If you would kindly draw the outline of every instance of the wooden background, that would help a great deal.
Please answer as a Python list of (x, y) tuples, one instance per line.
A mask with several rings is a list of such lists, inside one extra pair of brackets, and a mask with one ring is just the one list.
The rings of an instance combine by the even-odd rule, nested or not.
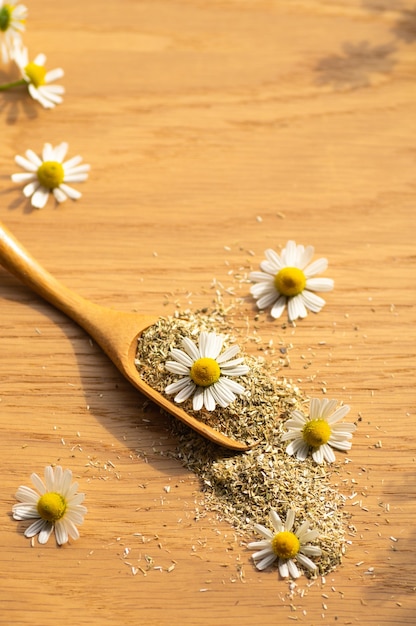
[[(63, 66), (66, 95), (63, 105), (47, 112), (20, 90), (0, 95), (0, 218), (48, 269), (73, 290), (99, 303), (125, 310), (170, 315), (177, 308), (211, 306), (217, 289), (227, 297), (227, 288), (243, 298), (239, 320), (253, 333), (255, 309), (246, 285), (236, 277), (258, 267), (265, 248), (283, 246), (288, 239), (315, 246), (317, 256), (327, 256), (335, 288), (322, 312), (291, 326), (262, 315), (256, 327), (261, 340), (293, 344), (286, 376), (297, 382), (305, 393), (337, 398), (351, 404), (353, 420), (361, 419), (347, 464), (342, 465), (339, 483), (348, 500), (355, 532), (341, 568), (310, 586), (304, 577), (293, 590), (272, 571), (258, 573), (230, 525), (204, 513), (198, 478), (166, 455), (177, 444), (168, 422), (126, 382), (84, 332), (0, 269), (0, 469), (1, 624), (126, 624), (210, 626), (214, 624), (365, 624), (393, 626), (416, 623), (415, 440), (415, 184), (416, 4), (410, 0), (92, 0), (63, 3), (50, 0), (27, 0), (29, 15), (24, 41), (32, 54), (44, 51), (50, 68)], [(78, 541), (59, 549), (53, 543), (32, 546), (23, 535), (24, 525), (10, 519), (16, 488), (49, 463), (70, 467), (81, 484), (89, 511)], [(15, 154), (68, 140), (71, 156), (80, 153), (93, 169), (79, 201), (34, 211), (9, 176), (16, 171)], [(0, 79), (6, 83), (13, 70), (1, 67)]]

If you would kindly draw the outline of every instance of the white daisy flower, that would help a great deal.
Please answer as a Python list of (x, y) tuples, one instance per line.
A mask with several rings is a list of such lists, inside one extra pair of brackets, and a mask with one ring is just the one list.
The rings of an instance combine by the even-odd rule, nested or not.
[(243, 364), (243, 358), (233, 359), (239, 351), (237, 344), (232, 346), (220, 354), (223, 346), (223, 337), (213, 332), (201, 332), (198, 341), (198, 346), (188, 338), (184, 338), (182, 342), (183, 350), (173, 348), (170, 353), (174, 360), (166, 362), (165, 367), (169, 372), (181, 375), (179, 380), (167, 386), (165, 390), (166, 394), (177, 394), (173, 400), (178, 403), (182, 403), (193, 395), (193, 408), (196, 412), (204, 407), (209, 411), (213, 411), (217, 404), (224, 408), (234, 401), (237, 395), (242, 395), (246, 391), (240, 384), (228, 378), (248, 374), (249, 367)]
[(45, 108), (52, 108), (63, 101), (62, 95), (65, 91), (63, 86), (50, 84), (64, 75), (63, 69), (59, 68), (47, 71), (45, 67), (46, 57), (44, 54), (38, 54), (33, 61), (29, 61), (28, 52), (27, 48), (17, 47), (13, 56), (21, 72), (23, 80), (28, 85), (28, 90), (32, 98), (37, 101)]
[(280, 318), (287, 303), (289, 320), (293, 321), (307, 316), (307, 309), (313, 312), (319, 312), (326, 302), (313, 292), (323, 292), (332, 290), (334, 283), (332, 279), (326, 278), (316, 278), (315, 275), (326, 270), (328, 263), (324, 257), (310, 263), (315, 249), (311, 246), (296, 245), (295, 241), (288, 241), (280, 255), (271, 249), (265, 251), (266, 260), (262, 261), (260, 265), (262, 271), (251, 272), (249, 276), (250, 280), (255, 283), (251, 288), (250, 292), (256, 300), (259, 309), (264, 309), (271, 306), (271, 317)]
[(2, 61), (5, 64), (14, 59), (16, 47), (21, 44), (21, 34), (25, 29), (25, 23), (27, 15), (27, 8), (21, 4), (16, 4), (16, 0), (0, 0), (0, 49)]
[(282, 441), (291, 441), (286, 449), (287, 453), (302, 461), (306, 459), (310, 450), (312, 450), (312, 457), (316, 463), (322, 463), (324, 459), (329, 463), (335, 462), (335, 455), (332, 448), (344, 451), (350, 450), (352, 434), (356, 429), (355, 423), (337, 423), (351, 410), (347, 404), (336, 409), (337, 400), (319, 399), (313, 398), (310, 402), (310, 409), (309, 416), (305, 416), (300, 410), (293, 411), (290, 419), (283, 425), (289, 430), (282, 435)]
[(13, 506), (13, 519), (18, 520), (35, 520), (25, 531), (25, 536), (30, 538), (38, 535), (39, 544), (45, 544), (54, 530), (57, 544), (61, 545), (68, 542), (69, 537), (75, 540), (79, 538), (79, 532), (76, 525), (81, 525), (87, 511), (86, 507), (81, 504), (86, 496), (82, 493), (77, 493), (78, 486), (77, 482), (72, 483), (72, 472), (68, 469), (63, 471), (61, 466), (56, 466), (55, 470), (50, 466), (46, 466), (44, 474), (44, 482), (35, 472), (31, 476), (31, 480), (37, 491), (25, 486), (20, 486), (16, 493), (16, 498), (20, 503)]
[(64, 142), (54, 147), (50, 143), (43, 144), (42, 159), (31, 150), (25, 151), (25, 157), (19, 155), (15, 156), (15, 162), (27, 171), (10, 176), (15, 183), (27, 183), (23, 189), (24, 196), (31, 197), (31, 202), (33, 206), (40, 209), (45, 206), (51, 191), (58, 203), (64, 202), (68, 197), (74, 200), (79, 199), (82, 194), (66, 183), (83, 182), (88, 178), (89, 164), (80, 164), (83, 158), (78, 155), (64, 162), (68, 148), (68, 144)]
[(309, 521), (305, 521), (292, 533), (295, 517), (295, 511), (289, 508), (284, 524), (276, 511), (270, 510), (270, 517), (274, 532), (259, 524), (255, 524), (254, 527), (265, 539), (249, 543), (247, 548), (258, 550), (252, 556), (258, 570), (264, 570), (277, 560), (280, 575), (284, 578), (289, 577), (298, 578), (301, 574), (294, 560), (302, 567), (312, 572), (317, 571), (317, 565), (308, 557), (320, 557), (321, 549), (317, 546), (308, 543), (317, 539), (319, 534), (317, 530), (309, 530)]

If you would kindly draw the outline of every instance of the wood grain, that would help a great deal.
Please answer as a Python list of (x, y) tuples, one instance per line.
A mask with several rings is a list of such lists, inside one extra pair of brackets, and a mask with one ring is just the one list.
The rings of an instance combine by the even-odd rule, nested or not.
[[(232, 527), (202, 509), (199, 479), (168, 456), (176, 444), (168, 419), (146, 403), (80, 329), (0, 269), (0, 443), (2, 484), (0, 527), (3, 573), (0, 595), (2, 624), (129, 624), (201, 626), (262, 623), (405, 625), (415, 623), (416, 556), (415, 419), (414, 369), (415, 351), (415, 55), (416, 47), (414, 2), (403, 0), (278, 1), (266, 0), (175, 0), (59, 3), (48, 0), (30, 0), (25, 42), (32, 53), (46, 52), (49, 67), (64, 67), (65, 101), (53, 111), (44, 111), (21, 90), (0, 95), (1, 133), (0, 170), (1, 219), (49, 270), (72, 289), (102, 305), (149, 314), (172, 314), (176, 308), (211, 306), (217, 288), (228, 298), (227, 287), (243, 298), (234, 322), (266, 343), (271, 339), (293, 345), (285, 374), (310, 395), (324, 393), (349, 403), (359, 424), (350, 455), (339, 476), (339, 488), (346, 494), (355, 529), (342, 567), (310, 586), (303, 578), (292, 593), (275, 571), (258, 573)], [(266, 248), (283, 246), (288, 239), (315, 246), (318, 255), (327, 257), (335, 288), (322, 312), (291, 326), (262, 315), (257, 322), (247, 285), (235, 277), (257, 268)], [(23, 535), (24, 525), (10, 519), (15, 490), (50, 462), (72, 468), (85, 494), (89, 511), (77, 542), (59, 549), (52, 543), (32, 548)], [(81, 154), (92, 170), (79, 201), (34, 211), (9, 176), (18, 169), (13, 157), (29, 148), (39, 152), (46, 142), (69, 141), (70, 155)], [(5, 83), (13, 69), (1, 67), (0, 80)], [(130, 563), (144, 568), (133, 575)]]

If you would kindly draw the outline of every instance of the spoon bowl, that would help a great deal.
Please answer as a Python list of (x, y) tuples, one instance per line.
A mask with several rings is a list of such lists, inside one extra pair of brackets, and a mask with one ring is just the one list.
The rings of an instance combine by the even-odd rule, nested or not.
[(166, 411), (212, 442), (234, 451), (245, 451), (251, 447), (226, 436), (196, 419), (146, 383), (141, 377), (135, 365), (138, 338), (145, 329), (157, 322), (158, 316), (145, 315), (120, 311), (98, 305), (67, 288), (41, 266), (25, 249), (0, 221), (0, 264), (40, 296), (67, 315), (89, 334), (131, 384), (152, 401)]

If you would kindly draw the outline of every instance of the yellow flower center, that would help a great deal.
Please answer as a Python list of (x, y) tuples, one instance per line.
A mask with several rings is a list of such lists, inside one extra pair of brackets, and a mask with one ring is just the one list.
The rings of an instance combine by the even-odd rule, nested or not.
[(274, 276), (274, 284), (278, 292), (283, 295), (289, 297), (295, 296), (301, 293), (305, 289), (306, 283), (306, 277), (301, 269), (294, 267), (284, 267)]
[(283, 531), (274, 535), (271, 544), (273, 551), (279, 558), (287, 560), (287, 559), (291, 559), (297, 555), (299, 551), (300, 547), (300, 542), (298, 538), (295, 534), (289, 531)]
[(305, 442), (311, 447), (316, 448), (328, 442), (331, 435), (331, 429), (327, 421), (323, 419), (315, 419), (308, 422), (304, 427), (302, 431), (302, 435)]
[(55, 522), (61, 519), (65, 513), (67, 506), (65, 499), (59, 493), (51, 492), (47, 492), (40, 497), (37, 504), (37, 510), (41, 518), (49, 522)]
[(13, 7), (7, 4), (5, 4), (0, 10), (0, 31), (1, 31), (5, 32), (8, 28), (10, 24)]
[(41, 185), (49, 189), (53, 189), (59, 186), (63, 182), (64, 178), (64, 170), (62, 164), (58, 162), (54, 161), (44, 161), (39, 167), (37, 171), (37, 176), (39, 181)]
[(218, 364), (213, 358), (204, 357), (195, 361), (191, 367), (190, 376), (194, 383), (199, 386), (207, 387), (215, 383), (219, 380), (221, 372)]
[(30, 62), (25, 66), (24, 71), (25, 73), (29, 79), (29, 80), (36, 88), (40, 86), (45, 84), (46, 67), (33, 63), (35, 62)]

